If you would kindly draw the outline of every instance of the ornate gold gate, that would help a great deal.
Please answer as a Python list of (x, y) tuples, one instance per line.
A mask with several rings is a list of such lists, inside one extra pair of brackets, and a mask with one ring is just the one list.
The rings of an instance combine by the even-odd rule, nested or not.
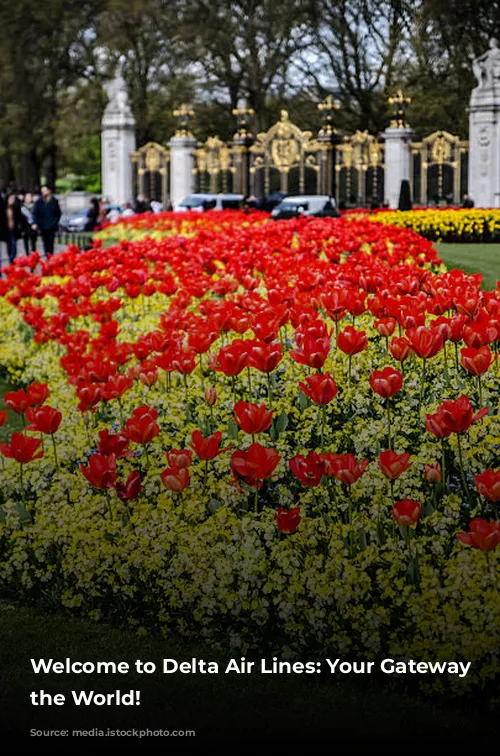
[(135, 172), (134, 183), (137, 189), (137, 194), (141, 194), (150, 200), (156, 200), (164, 203), (169, 195), (168, 183), (169, 179), (169, 164), (170, 158), (169, 151), (165, 148), (157, 143), (149, 142), (131, 155), (131, 158)]
[(365, 131), (357, 131), (353, 136), (345, 137), (343, 141), (337, 148), (337, 184), (339, 201), (347, 204), (363, 206), (371, 202), (380, 203), (383, 198), (383, 147), (376, 137)]
[(205, 143), (199, 145), (195, 152), (195, 173), (197, 176), (198, 191), (205, 192), (216, 193), (221, 191), (225, 193), (232, 190), (234, 167), (232, 163), (232, 156), (230, 147), (217, 137), (213, 137), (209, 137)]
[(466, 192), (468, 142), (460, 140), (460, 138), (445, 131), (437, 131), (423, 139), (422, 142), (412, 143), (411, 148), (412, 157), (411, 164), (411, 181), (414, 201), (421, 204), (438, 203), (444, 199), (456, 204), (460, 203), (461, 195)]
[[(253, 193), (257, 193), (256, 188), (262, 181), (264, 193), (268, 194), (272, 191), (278, 190), (284, 192), (294, 191), (301, 194), (308, 193), (316, 193), (318, 186), (318, 174), (319, 170), (318, 157), (319, 144), (313, 137), (311, 131), (303, 131), (289, 120), (288, 112), (282, 109), (280, 120), (266, 132), (257, 134), (255, 142), (250, 148), (250, 174), (252, 179)], [(272, 179), (277, 177), (278, 181)]]

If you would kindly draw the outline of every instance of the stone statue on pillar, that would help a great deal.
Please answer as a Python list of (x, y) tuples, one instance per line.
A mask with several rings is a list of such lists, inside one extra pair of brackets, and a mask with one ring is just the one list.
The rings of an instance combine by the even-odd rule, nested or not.
[(497, 120), (500, 109), (500, 50), (497, 40), (492, 39), (487, 51), (472, 62), (472, 68), (478, 84), (471, 93), (469, 112), (469, 173), (468, 192), (477, 207), (500, 207), (500, 125)]
[(102, 167), (102, 194), (106, 201), (122, 205), (132, 198), (133, 189), (132, 184), (132, 171), (131, 154), (136, 150), (135, 127), (135, 121), (131, 109), (126, 85), (122, 75), (121, 66), (119, 64), (114, 78), (106, 85), (106, 92), (108, 96), (108, 102), (104, 111), (101, 125)]

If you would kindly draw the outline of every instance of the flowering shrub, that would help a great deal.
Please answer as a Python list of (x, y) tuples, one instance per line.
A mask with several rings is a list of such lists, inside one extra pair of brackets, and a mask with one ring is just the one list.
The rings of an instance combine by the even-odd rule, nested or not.
[[(377, 211), (369, 216), (371, 220), (404, 228), (412, 229), (427, 239), (440, 242), (498, 242), (500, 238), (500, 210), (496, 209), (425, 208), (408, 211)], [(354, 213), (350, 216), (356, 217), (358, 213)]]
[(21, 417), (26, 427), (1, 446), (0, 572), (3, 593), (65, 607), (92, 617), (126, 621), (140, 633), (155, 628), (214, 639), (244, 651), (255, 647), (292, 656), (327, 648), (346, 654), (471, 660), (472, 672), (464, 679), (433, 683), (461, 693), (496, 678), (500, 643), (500, 604), (498, 581), (500, 473), (498, 469), (500, 442), (497, 345), (500, 337), (500, 290), (481, 291), (481, 277), (443, 269), (432, 245), (412, 231), (365, 220), (307, 219), (274, 223), (261, 214), (211, 213), (200, 216), (160, 216), (146, 236), (143, 218), (127, 222), (121, 243), (105, 247), (100, 239), (87, 253), (71, 248), (43, 263), (37, 255), (17, 260), (0, 283), (3, 324), (0, 358), (17, 390), (4, 395), (7, 408)]

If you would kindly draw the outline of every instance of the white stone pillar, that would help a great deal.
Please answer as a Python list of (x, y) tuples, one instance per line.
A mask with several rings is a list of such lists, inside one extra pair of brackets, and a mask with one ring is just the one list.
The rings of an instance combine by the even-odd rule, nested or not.
[(130, 107), (125, 83), (119, 71), (115, 78), (108, 86), (108, 103), (105, 109), (101, 125), (101, 160), (102, 182), (102, 196), (108, 202), (122, 205), (133, 198), (132, 168), (131, 155), (136, 149), (135, 122)]
[(477, 207), (500, 207), (500, 51), (496, 40), (491, 40), (489, 51), (473, 61), (473, 68), (478, 84), (471, 94), (469, 113), (469, 144), (468, 193)]
[(194, 159), (194, 153), (196, 146), (196, 139), (190, 134), (184, 135), (174, 135), (169, 142), (170, 152), (170, 199), (174, 207), (180, 203), (186, 196), (194, 192), (195, 188)]
[(410, 180), (410, 170), (411, 156), (410, 145), (412, 134), (412, 130), (407, 127), (388, 127), (382, 135), (385, 141), (384, 172), (384, 194), (385, 198), (389, 203), (389, 208), (398, 208), (401, 184), (402, 180)]

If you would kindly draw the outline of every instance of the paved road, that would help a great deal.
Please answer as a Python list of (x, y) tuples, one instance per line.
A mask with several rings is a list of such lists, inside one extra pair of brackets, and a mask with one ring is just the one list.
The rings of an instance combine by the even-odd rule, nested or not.
[[(0, 242), (0, 268), (8, 264), (7, 246), (4, 242)], [(18, 256), (24, 256), (25, 252), (23, 240), (19, 240), (17, 246), (18, 252)], [(54, 248), (55, 254), (61, 251), (67, 247), (67, 243), (56, 243)], [(39, 252), (43, 255), (43, 245), (41, 239), (38, 240), (37, 247)]]

